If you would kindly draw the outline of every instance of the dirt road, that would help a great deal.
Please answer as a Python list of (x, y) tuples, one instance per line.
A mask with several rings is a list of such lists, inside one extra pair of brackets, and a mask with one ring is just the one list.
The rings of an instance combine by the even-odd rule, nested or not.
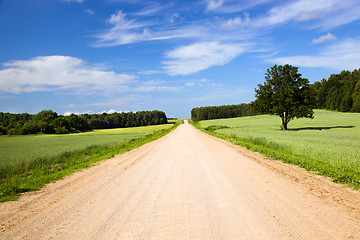
[(335, 184), (324, 178), (310, 174), (296, 167), (264, 159), (258, 155), (209, 136), (195, 129), (190, 124), (184, 124), (167, 136), (130, 152), (105, 161), (93, 167), (51, 184), (38, 192), (25, 194), (17, 202), (0, 203), (1, 239), (187, 239), (277, 239), (360, 239), (360, 193)]

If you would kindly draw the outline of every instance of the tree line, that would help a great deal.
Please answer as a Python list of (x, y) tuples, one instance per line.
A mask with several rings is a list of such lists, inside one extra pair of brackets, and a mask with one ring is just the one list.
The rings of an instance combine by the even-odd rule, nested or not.
[(230, 118), (248, 116), (252, 116), (256, 114), (252, 106), (252, 104), (248, 104), (242, 103), (243, 104), (234, 105), (212, 106), (210, 106), (194, 108), (191, 110), (191, 119), (194, 121), (209, 120), (211, 119)]
[(156, 110), (154, 111), (149, 111), (127, 112), (107, 114), (108, 113), (96, 114), (84, 114), (78, 115), (72, 114), (68, 116), (59, 115), (55, 112), (51, 110), (44, 110), (36, 114), (23, 113), (19, 114), (6, 113), (0, 112), (0, 135), (13, 135), (44, 134), (62, 134), (75, 133), (93, 130), (94, 129), (102, 129), (119, 128), (143, 126), (163, 124), (168, 123), (167, 118), (164, 112)]
[(360, 69), (351, 72), (345, 70), (338, 74), (332, 74), (327, 80), (322, 78), (322, 81), (315, 82), (312, 86), (315, 90), (316, 94), (316, 108), (323, 109), (335, 110), (343, 112), (360, 112)]

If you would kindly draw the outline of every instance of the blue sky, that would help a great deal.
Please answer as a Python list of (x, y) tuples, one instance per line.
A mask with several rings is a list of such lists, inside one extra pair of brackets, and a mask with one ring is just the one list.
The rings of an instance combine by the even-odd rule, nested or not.
[(164, 110), (168, 117), (189, 118), (192, 107), (246, 103), (254, 100), (254, 90), (259, 83), (263, 83), (266, 70), (275, 64), (289, 64), (299, 67), (299, 72), (312, 83), (344, 70), (360, 69), (360, 0), (214, 0), (184, 1), (101, 0), (0, 0), (0, 112), (21, 112), (36, 113), (44, 109), (52, 109), (60, 114), (112, 112), (148, 110)]

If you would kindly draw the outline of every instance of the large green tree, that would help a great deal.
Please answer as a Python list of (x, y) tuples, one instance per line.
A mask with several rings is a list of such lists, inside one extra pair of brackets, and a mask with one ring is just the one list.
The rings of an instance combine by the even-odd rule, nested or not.
[(305, 117), (308, 118), (313, 118), (313, 109), (315, 105), (315, 91), (310, 87), (309, 80), (305, 78), (302, 78), (300, 73), (298, 73), (298, 68), (287, 64), (283, 66), (281, 65), (275, 65), (269, 69), (265, 75), (266, 82), (258, 85), (259, 89), (255, 89), (256, 95), (255, 108), (262, 113), (267, 114), (274, 114), (280, 116), (282, 123), (282, 130), (288, 130), (288, 124), (292, 119)]

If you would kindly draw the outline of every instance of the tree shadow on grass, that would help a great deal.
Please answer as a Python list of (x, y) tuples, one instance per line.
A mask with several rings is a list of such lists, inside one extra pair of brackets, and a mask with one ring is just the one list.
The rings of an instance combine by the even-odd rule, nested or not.
[(356, 127), (354, 126), (332, 126), (330, 127), (312, 127), (296, 128), (290, 128), (287, 130), (291, 131), (295, 131), (308, 130), (321, 130), (319, 131), (323, 130), (338, 129), (347, 129)]

